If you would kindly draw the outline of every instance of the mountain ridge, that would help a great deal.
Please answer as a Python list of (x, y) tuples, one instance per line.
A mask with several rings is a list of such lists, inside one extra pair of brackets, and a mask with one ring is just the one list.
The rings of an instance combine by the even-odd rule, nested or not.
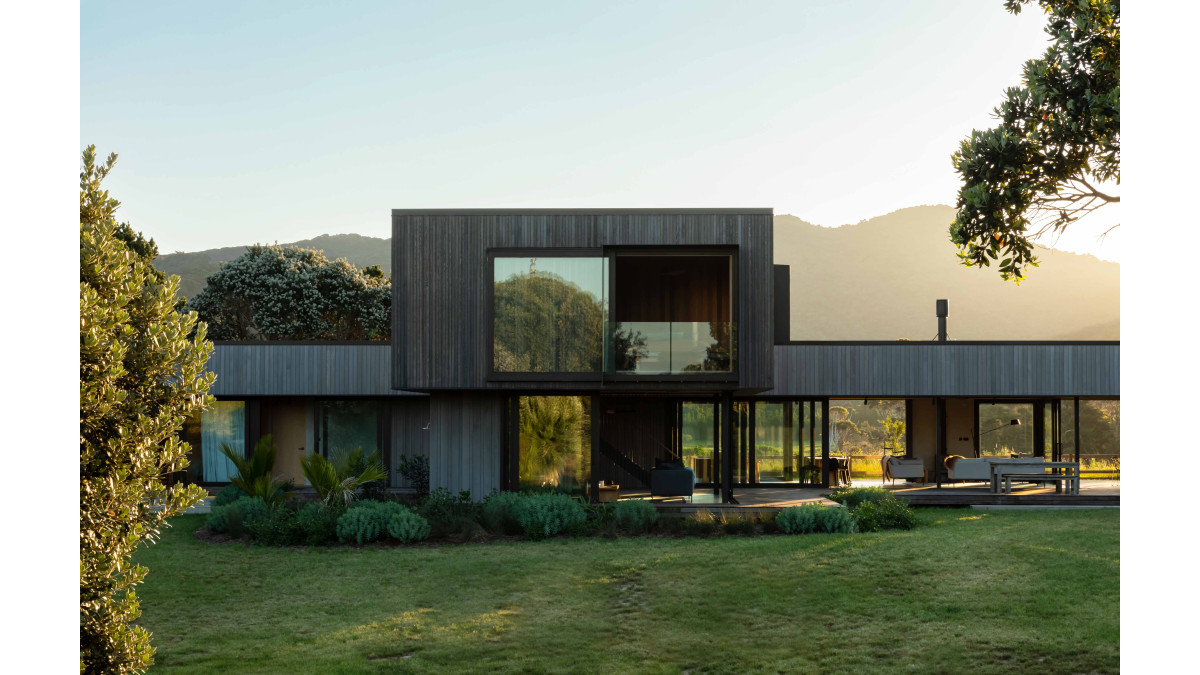
[[(903, 208), (874, 218), (835, 227), (817, 226), (789, 213), (775, 215), (775, 263), (791, 266), (791, 340), (929, 340), (936, 332), (935, 299), (946, 298), (950, 301), (949, 334), (952, 340), (1118, 340), (1120, 335), (1120, 265), (1094, 256), (1035, 246), (1041, 263), (1020, 286), (1000, 280), (995, 270), (962, 267), (947, 234), (955, 210), (946, 205), (924, 205)], [(328, 234), (287, 244), (322, 250), (329, 258), (344, 258), (357, 266), (377, 265), (391, 275), (390, 239), (353, 234)], [(201, 290), (206, 279), (222, 263), (240, 256), (247, 247), (222, 248), (160, 255), (155, 264), (166, 273), (181, 275), (181, 294), (190, 298)]]

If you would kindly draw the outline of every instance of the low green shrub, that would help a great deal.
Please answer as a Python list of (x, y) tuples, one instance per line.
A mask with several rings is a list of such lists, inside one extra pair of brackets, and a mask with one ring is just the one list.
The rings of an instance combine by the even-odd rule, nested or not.
[(722, 518), (725, 532), (730, 535), (754, 535), (757, 530), (755, 522), (752, 517), (737, 515), (727, 515)]
[(520, 505), (517, 511), (517, 520), (529, 539), (540, 539), (553, 536), (566, 531), (578, 523), (585, 522), (588, 514), (578, 500), (564, 494), (554, 494), (544, 493), (525, 496), (519, 503)]
[(612, 512), (612, 519), (620, 529), (632, 534), (642, 534), (650, 531), (659, 516), (657, 509), (649, 501), (638, 499), (630, 499), (617, 502)]
[(517, 519), (517, 512), (524, 497), (516, 492), (492, 492), (481, 506), (480, 517), (485, 528), (494, 534), (503, 535), (511, 535), (520, 534), (524, 531)]
[(686, 536), (694, 536), (707, 537), (715, 534), (721, 529), (721, 524), (711, 512), (705, 511), (696, 513), (695, 517), (689, 518), (683, 518), (684, 523), (682, 529), (682, 533)]
[(763, 534), (779, 534), (782, 530), (777, 520), (777, 515), (774, 513), (770, 513), (759, 516), (759, 523), (762, 530)]
[(248, 496), (245, 492), (235, 485), (229, 484), (222, 488), (215, 497), (212, 506), (224, 506), (233, 502), (242, 497)]
[(873, 532), (892, 529), (913, 529), (916, 525), (916, 516), (913, 510), (905, 503), (892, 496), (878, 501), (869, 501), (863, 502), (850, 511), (859, 532)]
[(383, 533), (385, 529), (385, 523), (372, 509), (348, 509), (338, 517), (336, 525), (336, 534), (342, 542), (354, 541), (361, 545), (368, 542), (377, 540)]
[(247, 527), (253, 539), (259, 544), (271, 546), (316, 546), (332, 543), (336, 538), (336, 522), (342, 510), (317, 503), (310, 503), (297, 508), (285, 504), (272, 507), (267, 516), (256, 520)]
[(416, 455), (400, 454), (396, 462), (396, 470), (402, 477), (408, 481), (419, 497), (424, 497), (429, 494), (429, 457), (422, 455)]
[(463, 490), (456, 496), (442, 486), (434, 490), (418, 505), (417, 512), (429, 522), (431, 529), (431, 536), (437, 538), (452, 536), (471, 538), (475, 537), (480, 529), (477, 518), (478, 506), (471, 501), (470, 490)]
[(888, 489), (877, 487), (868, 488), (840, 488), (826, 495), (829, 499), (848, 508), (853, 508), (865, 502), (875, 502), (895, 497)]
[(816, 532), (823, 533), (851, 533), (855, 531), (855, 523), (849, 509), (841, 507), (821, 507), (816, 512)]
[(814, 532), (816, 528), (816, 512), (824, 507), (818, 504), (805, 504), (785, 508), (780, 511), (775, 520), (776, 524), (781, 531), (787, 534), (806, 534)]
[(337, 536), (336, 529), (337, 521), (344, 509), (333, 506), (327, 506), (317, 501), (300, 506), (295, 515), (296, 521), (295, 525), (299, 538), (298, 545), (315, 546), (327, 545), (336, 541)]
[(205, 520), (205, 528), (215, 532), (224, 532), (236, 537), (242, 535), (246, 527), (255, 521), (268, 515), (270, 509), (261, 498), (244, 496), (229, 504), (213, 507)]
[(430, 533), (430, 525), (426, 519), (412, 511), (405, 509), (403, 511), (393, 514), (387, 522), (387, 532), (390, 537), (404, 543), (410, 543), (426, 539)]

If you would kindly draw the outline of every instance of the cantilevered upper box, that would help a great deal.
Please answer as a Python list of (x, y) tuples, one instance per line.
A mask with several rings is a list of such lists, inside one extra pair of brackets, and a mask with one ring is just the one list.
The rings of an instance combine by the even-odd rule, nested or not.
[(763, 391), (773, 386), (773, 211), (767, 207), (720, 209), (399, 209), (392, 212), (393, 300), (392, 387), (412, 391), (459, 390), (660, 391)]

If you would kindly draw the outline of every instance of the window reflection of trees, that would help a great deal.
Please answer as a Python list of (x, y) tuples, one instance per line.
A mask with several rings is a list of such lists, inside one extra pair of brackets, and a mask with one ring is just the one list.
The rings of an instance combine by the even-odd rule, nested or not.
[(539, 272), (527, 274), (514, 274), (494, 284), (494, 367), (497, 372), (598, 372), (602, 369), (604, 312), (602, 299), (553, 273)]

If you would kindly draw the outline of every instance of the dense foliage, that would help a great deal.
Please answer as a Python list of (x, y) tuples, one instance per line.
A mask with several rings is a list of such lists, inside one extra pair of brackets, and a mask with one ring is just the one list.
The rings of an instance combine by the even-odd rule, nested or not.
[(390, 338), (391, 283), (377, 266), (360, 270), (342, 258), (331, 262), (319, 251), (286, 246), (252, 245), (243, 256), (222, 265), (220, 271), (208, 277), (204, 290), (188, 303), (208, 325), (211, 338), (226, 340), (342, 340), (369, 339), (386, 340)]
[(360, 496), (360, 491), (369, 483), (386, 479), (387, 473), (379, 458), (378, 451), (366, 457), (361, 449), (341, 453), (332, 461), (319, 454), (307, 455), (300, 460), (301, 468), (307, 482), (314, 490), (322, 502), (328, 505), (347, 505)]
[(529, 539), (540, 539), (553, 536), (566, 531), (573, 526), (585, 522), (588, 514), (578, 500), (563, 494), (542, 494), (528, 495), (521, 503), (516, 514), (518, 521)]
[(655, 506), (646, 500), (625, 500), (617, 502), (614, 508), (612, 517), (617, 526), (626, 531), (635, 534), (641, 534), (649, 531), (658, 519), (658, 512)]
[(116, 154), (97, 166), (94, 145), (83, 152), (80, 176), (80, 498), (80, 667), (83, 672), (139, 672), (154, 662), (149, 632), (130, 624), (141, 614), (133, 588), (146, 576), (147, 568), (130, 563), (131, 554), (142, 542), (155, 540), (167, 519), (199, 501), (206, 493), (194, 485), (163, 486), (162, 476), (186, 468), (189, 447), (176, 436), (186, 415), (204, 406), (214, 376), (203, 371), (213, 348), (195, 314), (176, 312), (178, 278), (166, 278), (150, 264), (157, 248), (114, 218), (119, 204), (100, 184), (115, 164)]
[(865, 502), (874, 502), (894, 498), (893, 494), (889, 490), (880, 487), (852, 488), (838, 488), (827, 495), (829, 499), (851, 509)]
[[(949, 232), (965, 265), (988, 266), (998, 258), (1001, 278), (1020, 282), (1029, 266), (1038, 265), (1030, 239), (1044, 232), (1056, 232), (1104, 205), (1121, 201), (1106, 184), (1120, 184), (1120, 0), (1036, 0), (1048, 16), (1046, 31), (1053, 41), (1042, 57), (1024, 63), (1022, 86), (1006, 89), (1004, 102), (994, 111), (1000, 125), (992, 129), (972, 132), (952, 158), (962, 182), (957, 201), (957, 216)], [(1034, 0), (1006, 0), (1006, 8), (1015, 15)]]
[(276, 448), (270, 434), (265, 434), (256, 444), (250, 457), (246, 458), (226, 444), (222, 444), (221, 451), (235, 466), (237, 473), (229, 479), (231, 484), (247, 495), (260, 498), (269, 505), (280, 503), (291, 495), (291, 486), (289, 480), (272, 476), (276, 455)]
[(400, 454), (396, 462), (396, 470), (399, 475), (408, 481), (419, 497), (423, 497), (429, 494), (429, 456), (412, 454)]
[(853, 509), (851, 513), (859, 532), (873, 532), (892, 529), (913, 529), (916, 525), (916, 516), (912, 508), (894, 496), (890, 496), (885, 499), (863, 502)]
[(338, 538), (344, 542), (354, 542), (360, 545), (368, 542), (377, 540), (387, 535), (389, 523), (394, 515), (412, 513), (408, 508), (398, 503), (364, 500), (355, 503), (338, 517), (336, 528)]
[(603, 332), (604, 326), (603, 306), (600, 299), (551, 273), (515, 275), (494, 285), (494, 368), (500, 372), (600, 372), (602, 365)]
[(426, 519), (408, 509), (390, 515), (387, 525), (387, 532), (390, 537), (402, 543), (412, 543), (426, 539), (431, 531), (430, 525)]
[(271, 507), (260, 497), (245, 496), (240, 498), (229, 504), (212, 507), (206, 517), (205, 525), (210, 531), (227, 533), (233, 536), (240, 536), (243, 532), (243, 528), (249, 526), (257, 520), (265, 517), (271, 512)]

